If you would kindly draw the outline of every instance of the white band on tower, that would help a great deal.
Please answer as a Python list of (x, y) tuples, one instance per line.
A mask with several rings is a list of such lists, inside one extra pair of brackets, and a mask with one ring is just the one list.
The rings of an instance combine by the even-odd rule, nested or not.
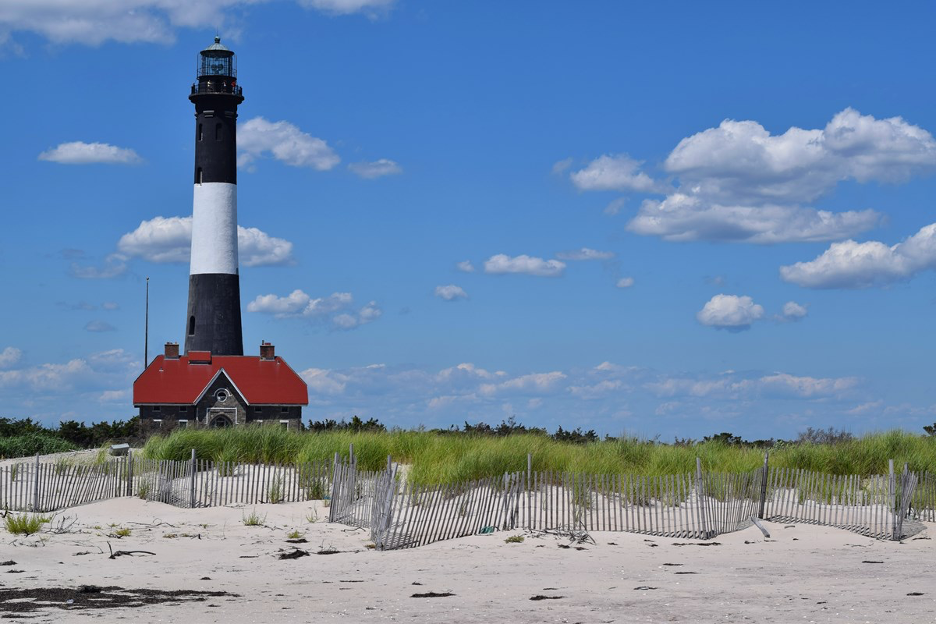
[(194, 196), (190, 274), (238, 274), (237, 207), (237, 188), (235, 184), (219, 182), (211, 182), (194, 185)]

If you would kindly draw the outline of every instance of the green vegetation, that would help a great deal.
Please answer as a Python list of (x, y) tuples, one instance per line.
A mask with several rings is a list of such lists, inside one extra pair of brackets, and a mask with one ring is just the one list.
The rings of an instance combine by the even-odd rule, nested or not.
[(325, 430), (320, 432), (292, 432), (276, 427), (240, 427), (217, 430), (201, 429), (178, 429), (168, 436), (153, 436), (143, 449), (148, 458), (185, 460), (195, 448), (198, 457), (215, 460), (233, 454), (242, 461), (285, 464), (299, 462), (330, 461), (336, 452), (346, 458), (352, 443), (361, 470), (382, 470), (388, 455), (411, 466), (408, 479), (420, 483), (448, 483), (526, 470), (526, 456), (531, 453), (535, 471), (656, 475), (694, 472), (696, 457), (700, 457), (706, 470), (725, 472), (750, 471), (762, 466), (764, 449), (771, 450), (771, 466), (797, 468), (836, 474), (878, 474), (887, 470), (887, 459), (894, 459), (897, 467), (907, 463), (911, 470), (932, 470), (936, 464), (936, 436), (917, 435), (897, 430), (855, 438), (846, 432), (806, 430), (796, 442), (768, 441), (746, 442), (726, 432), (701, 441), (679, 440), (671, 444), (625, 437), (582, 442), (561, 441), (543, 433), (509, 433), (505, 435), (440, 431)]
[(290, 539), (300, 539), (304, 537), (304, 534), (297, 530), (294, 530), (287, 533), (287, 538)]
[(509, 544), (514, 543), (523, 543), (525, 540), (524, 536), (520, 535), (512, 535), (514, 536), (507, 537), (504, 541)]
[(93, 448), (108, 443), (129, 441), (137, 437), (139, 429), (138, 418), (134, 417), (127, 421), (101, 422), (89, 426), (75, 421), (65, 421), (60, 423), (57, 429), (44, 427), (28, 418), (17, 420), (6, 418), (0, 418), (0, 458), (10, 458), (70, 451), (82, 448)]
[(131, 529), (123, 527), (114, 531), (113, 535), (119, 538), (127, 537), (131, 535)]
[(243, 524), (246, 526), (262, 526), (265, 525), (266, 515), (262, 516), (258, 515), (255, 510), (248, 515), (244, 515), (242, 518)]
[(22, 514), (8, 514), (4, 519), (4, 523), (7, 531), (13, 534), (25, 535), (27, 536), (36, 533), (41, 529), (42, 525), (51, 521), (51, 518), (40, 514), (32, 514), (24, 513)]

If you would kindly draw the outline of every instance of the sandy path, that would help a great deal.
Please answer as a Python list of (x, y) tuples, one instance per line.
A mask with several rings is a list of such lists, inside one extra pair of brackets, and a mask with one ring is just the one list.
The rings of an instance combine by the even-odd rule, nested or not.
[[(85, 505), (63, 514), (77, 520), (70, 532), (18, 538), (3, 531), (0, 560), (15, 560), (17, 565), (0, 567), (0, 590), (98, 585), (129, 588), (220, 590), (240, 594), (191, 602), (90, 610), (47, 608), (33, 613), (9, 614), (9, 603), (0, 603), (0, 615), (21, 622), (277, 622), (321, 620), (431, 622), (833, 622), (936, 621), (934, 525), (902, 544), (879, 542), (837, 529), (767, 523), (773, 539), (765, 540), (756, 528), (716, 538), (720, 545), (698, 546), (699, 542), (619, 533), (595, 533), (596, 544), (582, 550), (559, 548), (565, 540), (528, 536), (522, 544), (505, 544), (504, 537), (521, 531), (458, 539), (409, 550), (382, 552), (367, 550), (367, 532), (306, 520), (311, 512), (324, 519), (328, 511), (307, 503), (236, 508), (183, 509), (126, 498)], [(275, 554), (294, 548), (285, 542), (287, 532), (296, 529), (309, 541), (298, 546), (314, 553), (325, 546), (341, 552), (280, 561)], [(115, 550), (153, 550), (154, 556), (108, 558), (108, 541)], [(243, 517), (254, 511), (266, 518), (266, 527), (244, 527)], [(412, 598), (412, 593), (452, 592), (450, 597)], [(126, 538), (107, 537), (121, 527), (132, 531)], [(537, 594), (563, 598), (530, 601)], [(86, 598), (75, 591), (76, 602)]]

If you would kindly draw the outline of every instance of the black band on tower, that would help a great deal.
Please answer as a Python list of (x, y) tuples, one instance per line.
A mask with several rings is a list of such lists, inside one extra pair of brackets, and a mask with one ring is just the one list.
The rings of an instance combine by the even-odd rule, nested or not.
[(196, 351), (209, 351), (217, 355), (243, 355), (243, 346), (240, 305), (239, 276), (227, 274), (190, 275), (188, 302), (188, 320), (186, 329), (185, 352)]
[(219, 182), (237, 184), (236, 149), (236, 111), (238, 100), (232, 95), (194, 95), (190, 97), (196, 105), (195, 184)]

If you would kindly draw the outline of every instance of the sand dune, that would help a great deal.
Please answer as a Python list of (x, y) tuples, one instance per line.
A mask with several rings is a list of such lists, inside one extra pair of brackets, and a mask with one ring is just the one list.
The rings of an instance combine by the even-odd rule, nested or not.
[[(328, 510), (315, 503), (184, 509), (125, 497), (87, 505), (59, 513), (43, 533), (24, 538), (5, 533), (0, 560), (16, 562), (0, 567), (0, 616), (26, 622), (97, 621), (172, 622), (392, 621), (415, 622), (834, 622), (935, 621), (936, 601), (933, 525), (903, 543), (882, 542), (828, 527), (766, 523), (772, 537), (766, 540), (755, 527), (706, 542), (607, 532), (593, 533), (595, 544), (569, 545), (567, 539), (516, 531), (457, 539), (408, 550), (378, 552), (368, 549), (369, 533), (323, 522)], [(264, 519), (264, 526), (244, 526), (244, 518), (253, 513)], [(306, 543), (286, 543), (289, 531), (301, 532)], [(110, 550), (154, 552), (109, 557)], [(508, 535), (526, 535), (522, 543), (504, 543)], [(299, 548), (310, 555), (279, 559)], [(213, 594), (159, 594), (181, 590)], [(150, 591), (140, 594), (98, 587)], [(116, 537), (120, 528), (130, 529), (130, 536)], [(38, 609), (36, 597), (51, 601)]]

